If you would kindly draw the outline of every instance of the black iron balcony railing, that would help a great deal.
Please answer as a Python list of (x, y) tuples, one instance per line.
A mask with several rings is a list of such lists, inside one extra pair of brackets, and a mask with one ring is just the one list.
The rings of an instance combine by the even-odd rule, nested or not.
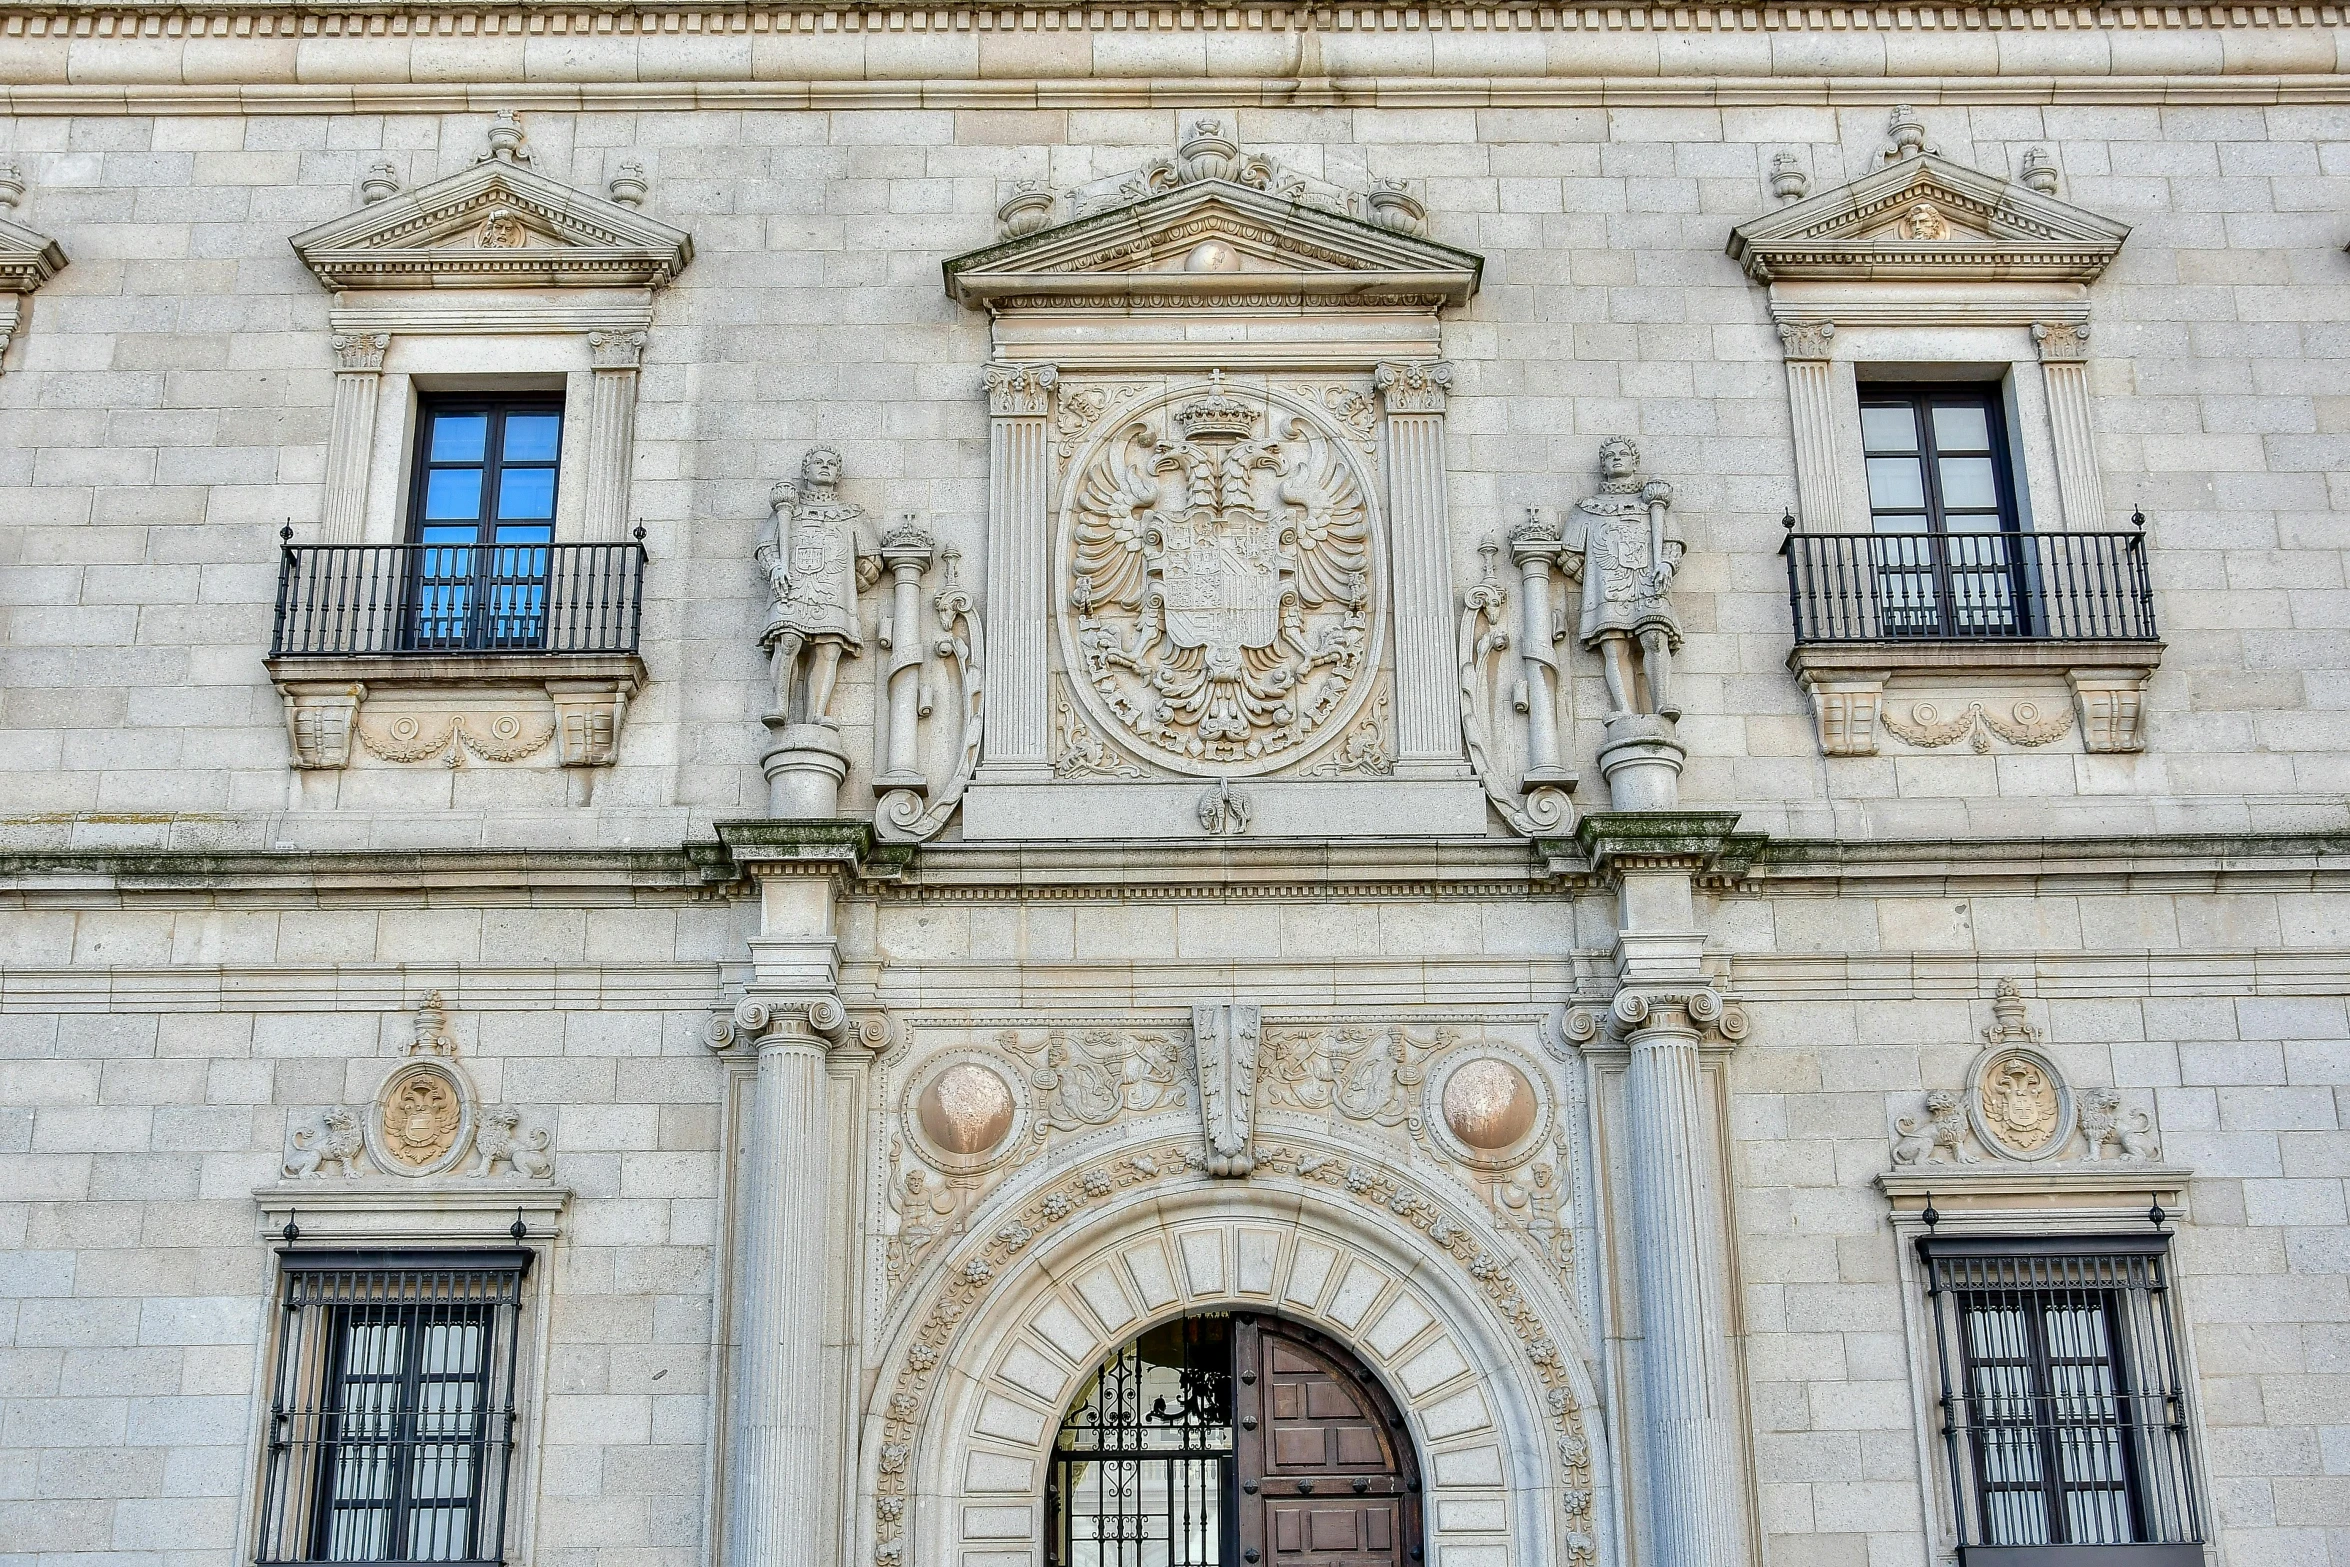
[(272, 647), (272, 657), (464, 654), (620, 654), (637, 649), (646, 553), (641, 543), (447, 545), (292, 545), (282, 547)]
[(2039, 639), (2057, 641), (2154, 641), (2157, 635), (2142, 532), (2082, 533), (1818, 534), (1790, 532), (1782, 545), (1797, 644), (1903, 640)]

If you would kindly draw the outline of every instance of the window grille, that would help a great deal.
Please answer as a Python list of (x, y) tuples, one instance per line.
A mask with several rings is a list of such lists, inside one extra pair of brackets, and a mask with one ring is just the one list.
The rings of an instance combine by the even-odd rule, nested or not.
[(1048, 1555), (1055, 1567), (1212, 1567), (1233, 1560), (1227, 1502), (1234, 1460), (1230, 1324), (1224, 1317), (1180, 1318), (1124, 1346), (1091, 1378), (1064, 1420), (1056, 1439), (1048, 1492)]
[(2165, 1236), (2016, 1240), (1926, 1237), (1919, 1242), (1938, 1347), (1941, 1423), (1962, 1567), (2025, 1567), (2097, 1560), (2118, 1567), (2199, 1567), (2203, 1532), (2192, 1468), (2187, 1406), (2170, 1303)]
[(514, 1364), (522, 1279), (532, 1255), (520, 1249), (430, 1253), (284, 1252), (282, 1314), (266, 1450), (257, 1564), (461, 1562), (483, 1567), (503, 1561), (508, 1474), (514, 1438)]

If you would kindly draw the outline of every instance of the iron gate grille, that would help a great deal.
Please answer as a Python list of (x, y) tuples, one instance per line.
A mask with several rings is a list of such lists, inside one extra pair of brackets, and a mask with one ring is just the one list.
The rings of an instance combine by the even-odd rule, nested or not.
[(284, 1293), (265, 1465), (257, 1563), (501, 1563), (508, 1474), (514, 1435), (514, 1357), (522, 1278), (531, 1258), (525, 1249), (443, 1253), (281, 1253)]
[(1919, 1242), (1939, 1350), (1942, 1426), (1962, 1561), (1971, 1548), (2193, 1544), (2203, 1538), (2191, 1465), (2187, 1410), (2169, 1301), (2165, 1236), (2034, 1240), (1924, 1238)]
[(1230, 1540), (1235, 1523), (1230, 1492), (1235, 1468), (1229, 1319), (1218, 1316), (1183, 1318), (1140, 1336), (1097, 1371), (1063, 1422), (1055, 1442), (1047, 1498), (1052, 1567), (1217, 1567), (1232, 1559)]

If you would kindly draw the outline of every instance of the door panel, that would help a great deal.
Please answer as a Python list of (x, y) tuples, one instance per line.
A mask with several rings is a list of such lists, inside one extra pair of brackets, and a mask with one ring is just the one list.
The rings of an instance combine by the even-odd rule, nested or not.
[(1238, 1317), (1234, 1336), (1242, 1562), (1250, 1567), (1411, 1567), (1422, 1560), (1418, 1479), (1397, 1413), (1378, 1386), (1336, 1346), (1288, 1323)]

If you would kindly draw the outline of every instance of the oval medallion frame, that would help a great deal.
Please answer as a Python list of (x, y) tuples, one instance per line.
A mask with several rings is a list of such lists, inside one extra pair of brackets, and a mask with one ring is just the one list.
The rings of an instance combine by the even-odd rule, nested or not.
[[(924, 1058), (909, 1075), (897, 1105), (897, 1118), (911, 1147), (926, 1164), (947, 1176), (974, 1176), (997, 1168), (1016, 1155), (1025, 1143), (1032, 1122), (1032, 1106), (1024, 1074), (1007, 1058), (983, 1048), (969, 1047), (946, 1050)], [(938, 1144), (923, 1126), (919, 1103), (931, 1085), (955, 1067), (968, 1064), (994, 1072), (1010, 1091), (1012, 1119), (999, 1141), (988, 1150), (965, 1155)]]
[[(2063, 1073), (2045, 1052), (2028, 1044), (2010, 1043), (1989, 1048), (1978, 1055), (1967, 1076), (1966, 1105), (1970, 1122), (1979, 1142), (2001, 1158), (2035, 1163), (2056, 1157), (2071, 1142), (2077, 1125), (2075, 1096)], [(2010, 1117), (1992, 1108), (1994, 1081), (2010, 1061), (2024, 1065), (2044, 1078), (2052, 1104), (2052, 1125), (2044, 1139), (2027, 1148), (2002, 1133), (2000, 1128)]]
[[(1556, 1115), (1556, 1096), (1548, 1075), (1528, 1054), (1506, 1046), (1479, 1044), (1456, 1048), (1427, 1070), (1422, 1089), (1422, 1120), (1446, 1155), (1483, 1172), (1504, 1172), (1526, 1164), (1549, 1140)], [(1444, 1112), (1444, 1093), (1453, 1076), (1464, 1067), (1484, 1060), (1500, 1061), (1518, 1072), (1531, 1088), (1535, 1101), (1535, 1113), (1527, 1130), (1505, 1148), (1488, 1150), (1470, 1146), (1452, 1128)]]
[[(426, 1058), (407, 1061), (388, 1075), (371, 1104), (362, 1128), (369, 1153), (377, 1168), (408, 1179), (442, 1174), (461, 1162), (470, 1150), (479, 1114), (473, 1089), (462, 1073), (446, 1060)], [(393, 1107), (409, 1083), (423, 1078), (438, 1079), (455, 1102), (458, 1119), (445, 1148), (422, 1164), (397, 1151), (387, 1123)]]
[[(1062, 678), (1087, 720), (1123, 755), (1166, 773), (1205, 779), (1255, 778), (1283, 772), (1312, 760), (1354, 727), (1372, 698), (1386, 652), (1391, 593), (1386, 517), (1376, 465), (1356, 445), (1357, 438), (1307, 397), (1253, 377), (1235, 384), (1205, 372), (1160, 378), (1160, 389), (1129, 404), (1117, 405), (1071, 456), (1054, 506), (1052, 571)], [(1349, 684), (1300, 742), (1259, 757), (1192, 757), (1136, 734), (1086, 672), (1085, 643), (1074, 602), (1080, 490), (1098, 462), (1140, 427), (1155, 429), (1162, 444), (1169, 442), (1179, 410), (1217, 397), (1259, 407), (1267, 439), (1276, 443), (1292, 438), (1282, 432), (1299, 422), (1348, 475), (1362, 498), (1366, 555), (1363, 577), (1363, 641), (1360, 663)], [(1180, 486), (1179, 473), (1166, 481)]]

